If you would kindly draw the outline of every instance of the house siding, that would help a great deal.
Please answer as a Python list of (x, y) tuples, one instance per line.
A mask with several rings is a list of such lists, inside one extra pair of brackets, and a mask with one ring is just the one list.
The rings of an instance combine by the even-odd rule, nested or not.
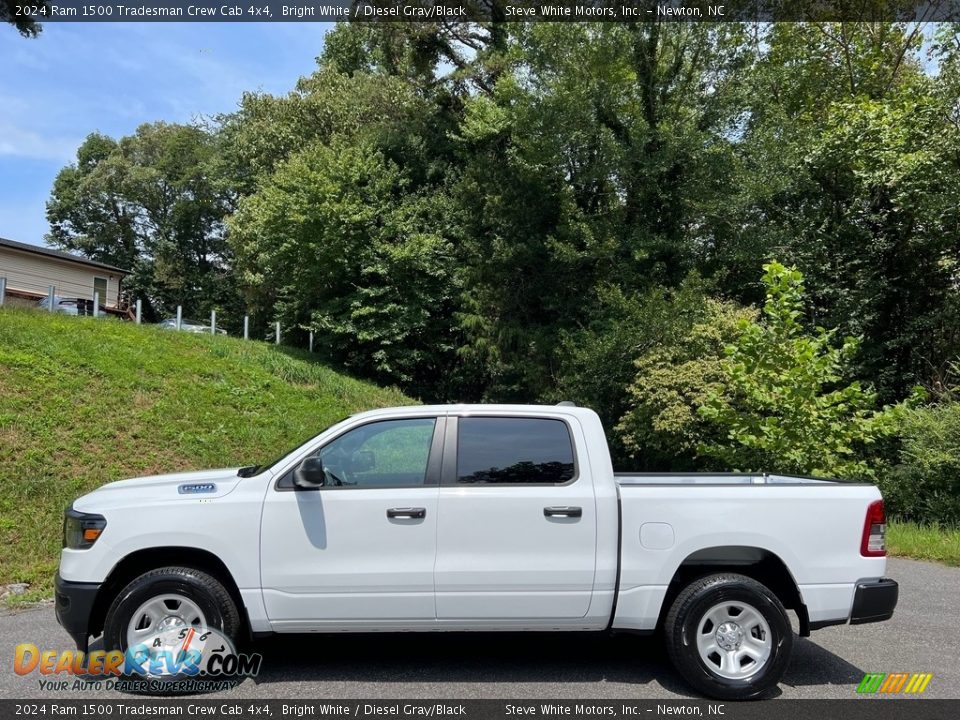
[(6, 247), (0, 246), (0, 277), (6, 277), (7, 287), (10, 291), (16, 291), (44, 296), (48, 294), (50, 285), (56, 285), (56, 294), (63, 297), (93, 300), (94, 290), (94, 278), (105, 278), (107, 282), (107, 297), (100, 300), (105, 307), (115, 308), (119, 306), (119, 294), (122, 275), (104, 268), (86, 267), (81, 263), (33, 254)]

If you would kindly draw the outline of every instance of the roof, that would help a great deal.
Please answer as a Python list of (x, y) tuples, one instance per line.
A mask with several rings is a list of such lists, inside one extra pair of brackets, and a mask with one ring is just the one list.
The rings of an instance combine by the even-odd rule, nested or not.
[(130, 275), (131, 271), (61, 251), (20, 242), (15, 241), (0, 237), (0, 247), (5, 247), (30, 253), (50, 257), (64, 261), (73, 262), (92, 267), (108, 270), (118, 274)]
[(508, 404), (475, 403), (471, 404), (413, 405), (374, 409), (354, 414), (348, 419), (373, 418), (383, 415), (394, 417), (402, 415), (494, 415), (501, 413), (513, 416), (531, 415), (538, 416), (549, 415), (553, 416), (596, 417), (595, 413), (592, 409), (570, 405)]

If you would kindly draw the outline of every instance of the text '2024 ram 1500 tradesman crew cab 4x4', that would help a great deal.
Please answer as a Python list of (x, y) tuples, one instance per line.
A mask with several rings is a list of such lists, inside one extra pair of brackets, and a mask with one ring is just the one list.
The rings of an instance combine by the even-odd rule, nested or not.
[(801, 636), (827, 624), (879, 622), (893, 616), (898, 584), (885, 578), (884, 513), (880, 493), (872, 485), (768, 475), (615, 475), (601, 422), (592, 410), (571, 406), (459, 405), (392, 408), (361, 413), (339, 422), (269, 466), (147, 477), (112, 483), (76, 500), (65, 515), (65, 541), (56, 582), (57, 618), (81, 648), (102, 632), (105, 649), (124, 650), (160, 627), (205, 625), (228, 636), (339, 631), (662, 631), (673, 663), (691, 685), (708, 696), (726, 699), (755, 698), (780, 681), (790, 657), (793, 634), (786, 609), (796, 612)]

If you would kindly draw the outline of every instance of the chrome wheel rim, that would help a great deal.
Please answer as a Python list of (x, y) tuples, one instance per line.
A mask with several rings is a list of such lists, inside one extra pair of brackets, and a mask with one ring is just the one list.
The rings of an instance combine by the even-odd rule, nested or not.
[[(169, 632), (190, 628), (206, 628), (206, 619), (202, 611), (194, 601), (182, 595), (174, 593), (167, 593), (155, 596), (144, 602), (133, 614), (128, 624), (126, 635), (127, 647), (132, 647), (145, 642), (161, 633), (170, 638), (171, 647), (178, 646), (177, 632)], [(151, 643), (151, 652), (171, 649), (166, 647), (158, 648)]]
[(704, 614), (697, 626), (696, 644), (701, 660), (712, 673), (726, 679), (743, 680), (751, 677), (760, 672), (770, 659), (773, 648), (772, 634), (769, 625), (761, 613), (751, 605), (740, 601), (730, 601), (714, 605)]

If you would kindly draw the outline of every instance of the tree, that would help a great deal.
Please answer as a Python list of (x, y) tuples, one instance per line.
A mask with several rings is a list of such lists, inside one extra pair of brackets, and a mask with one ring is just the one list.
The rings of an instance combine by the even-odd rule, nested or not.
[(717, 460), (699, 453), (701, 446), (724, 441), (724, 429), (704, 417), (699, 411), (717, 393), (722, 393), (726, 381), (725, 364), (725, 348), (738, 339), (744, 325), (755, 320), (755, 311), (710, 298), (701, 297), (696, 305), (670, 313), (671, 331), (652, 339), (645, 351), (633, 362), (635, 376), (628, 388), (629, 409), (622, 415), (614, 429), (617, 438), (628, 454), (632, 464), (645, 471), (682, 471), (714, 469), (720, 466)]
[(324, 61), (318, 71), (299, 80), (295, 89), (283, 97), (261, 93), (244, 93), (238, 112), (219, 116), (213, 128), (219, 140), (220, 175), (239, 196), (255, 193), (259, 182), (268, 178), (284, 159), (316, 142), (327, 143), (337, 136), (348, 136), (380, 143), (392, 152), (411, 151), (420, 143), (410, 140), (419, 137), (434, 142), (439, 150), (444, 146), (444, 123), (437, 119), (434, 106), (417, 96), (414, 90), (397, 78), (373, 76), (361, 73), (351, 75), (340, 72)]
[[(607, 310), (598, 304), (610, 288), (628, 297), (655, 287), (674, 290), (695, 266), (699, 249), (717, 226), (716, 215), (729, 188), (729, 142), (724, 138), (727, 71), (733, 62), (726, 53), (729, 29), (709, 25), (649, 23), (628, 24), (541, 24), (511, 26), (498, 77), (490, 92), (467, 97), (456, 132), (458, 169), (454, 191), (463, 216), (465, 283), (468, 288), (461, 317), (467, 340), (461, 354), (488, 370), (483, 398), (516, 401), (551, 396), (562, 378), (555, 349), (566, 335), (593, 324)], [(623, 398), (630, 365), (623, 384), (614, 391)]]
[(808, 280), (811, 315), (820, 323), (862, 338), (854, 365), (859, 375), (872, 378), (884, 402), (903, 400), (915, 384), (934, 384), (960, 349), (955, 268), (960, 257), (960, 220), (955, 199), (960, 189), (960, 135), (955, 124), (957, 95), (951, 71), (956, 53), (955, 27), (941, 30), (930, 52), (940, 60), (941, 72), (931, 78), (921, 64), (922, 27), (900, 23), (779, 23), (758, 37), (754, 60), (743, 75), (742, 119), (736, 141), (739, 193), (732, 199), (728, 217), (739, 229), (709, 253), (704, 271), (728, 294), (744, 302), (761, 302), (763, 289), (748, 273), (766, 258), (774, 255), (799, 268)]
[(699, 450), (739, 470), (785, 472), (854, 478), (872, 478), (876, 470), (863, 458), (862, 451), (895, 428), (894, 412), (889, 408), (875, 411), (876, 393), (868, 386), (847, 379), (859, 342), (850, 336), (835, 344), (836, 331), (817, 328), (810, 334), (802, 325), (804, 293), (803, 276), (798, 270), (773, 262), (764, 265), (763, 284), (767, 292), (761, 321), (741, 320), (739, 338), (727, 347), (720, 386), (711, 391), (698, 413), (726, 433), (723, 441), (705, 442)]
[[(709, 286), (698, 276), (692, 274), (676, 290), (657, 286), (641, 292), (629, 293), (612, 284), (598, 286), (595, 298), (586, 297), (582, 300), (591, 308), (592, 318), (582, 326), (562, 333), (555, 354), (557, 358), (556, 388), (540, 396), (547, 401), (570, 400), (595, 410), (607, 428), (613, 429), (635, 404), (634, 387), (650, 382), (650, 378), (641, 380), (638, 371), (638, 359), (678, 349), (693, 332), (698, 323), (706, 322), (710, 314)], [(609, 439), (615, 462), (639, 469), (664, 469), (662, 455), (654, 457), (645, 441), (635, 440), (635, 427), (628, 432), (611, 432)]]
[[(39, 35), (42, 29), (36, 18), (45, 16), (50, 7), (46, 2), (24, 2), (20, 0), (1, 0), (0, 5), (0, 21), (12, 24), (23, 37), (35, 37)], [(29, 13), (23, 12), (29, 9)]]
[(90, 134), (78, 150), (77, 162), (64, 168), (57, 176), (46, 211), (52, 228), (46, 240), (57, 247), (80, 252), (90, 258), (134, 270), (126, 285), (131, 294), (146, 299), (150, 315), (168, 313), (179, 303), (188, 314), (203, 314), (216, 307), (227, 311), (224, 322), (237, 322), (237, 291), (231, 279), (231, 252), (225, 241), (224, 217), (228, 208), (228, 198), (210, 175), (216, 147), (213, 137), (197, 127), (157, 123), (140, 126), (135, 134), (116, 141), (98, 134)]
[(427, 95), (448, 94), (463, 98), (477, 92), (490, 94), (503, 68), (502, 57), (508, 42), (508, 30), (502, 22), (503, 13), (498, 0), (479, 0), (481, 4), (488, 4), (494, 22), (484, 23), (459, 22), (341, 23), (326, 36), (321, 64), (348, 75), (363, 74), (401, 78)]
[[(347, 72), (328, 55), (336, 50), (336, 42), (326, 49), (317, 72), (299, 82), (296, 91), (285, 97), (245, 96), (240, 112), (223, 120), (228, 176), (235, 167), (241, 196), (230, 224), (242, 286), (258, 327), (279, 318), (287, 325), (315, 332), (318, 345), (330, 358), (380, 382), (400, 383), (410, 392), (436, 400), (450, 399), (458, 375), (454, 350), (459, 337), (454, 319), (458, 278), (454, 239), (458, 237), (458, 209), (451, 204), (448, 189), (449, 130), (443, 108), (423, 97), (403, 77), (358, 70)], [(360, 30), (339, 31), (350, 38)]]
[[(960, 348), (960, 271), (958, 51), (955, 29), (942, 29), (928, 46), (941, 72), (928, 73), (921, 62), (922, 30), (905, 23), (664, 24), (653, 20), (635, 23), (357, 23), (340, 25), (328, 35), (316, 70), (287, 95), (246, 94), (237, 112), (217, 118), (207, 134), (215, 147), (203, 164), (210, 191), (232, 217), (223, 265), (237, 252), (244, 296), (259, 332), (275, 319), (319, 334), (332, 357), (363, 373), (433, 399), (534, 401), (567, 398), (594, 405), (611, 426), (642, 405), (648, 422), (660, 411), (628, 390), (658, 339), (677, 350), (676, 362), (695, 361), (682, 342), (696, 316), (706, 332), (705, 297), (751, 306), (763, 304), (765, 291), (753, 270), (771, 256), (797, 266), (808, 280), (806, 327), (819, 324), (862, 339), (844, 372), (873, 380), (883, 402), (898, 402), (918, 380), (933, 385)], [(144, 256), (132, 207), (107, 200), (127, 196), (125, 173), (107, 174), (87, 207), (87, 221), (116, 255)], [(115, 153), (92, 142), (90, 155)]]
[(386, 383), (397, 383), (428, 397), (443, 397), (445, 382), (453, 381), (449, 368), (454, 346), (451, 305), (457, 289), (448, 203), (440, 193), (417, 193), (403, 170), (369, 142), (315, 143), (285, 160), (255, 194), (244, 199), (230, 222), (242, 282), (250, 288), (255, 303), (288, 326), (315, 331), (318, 346), (325, 355), (359, 373)]

